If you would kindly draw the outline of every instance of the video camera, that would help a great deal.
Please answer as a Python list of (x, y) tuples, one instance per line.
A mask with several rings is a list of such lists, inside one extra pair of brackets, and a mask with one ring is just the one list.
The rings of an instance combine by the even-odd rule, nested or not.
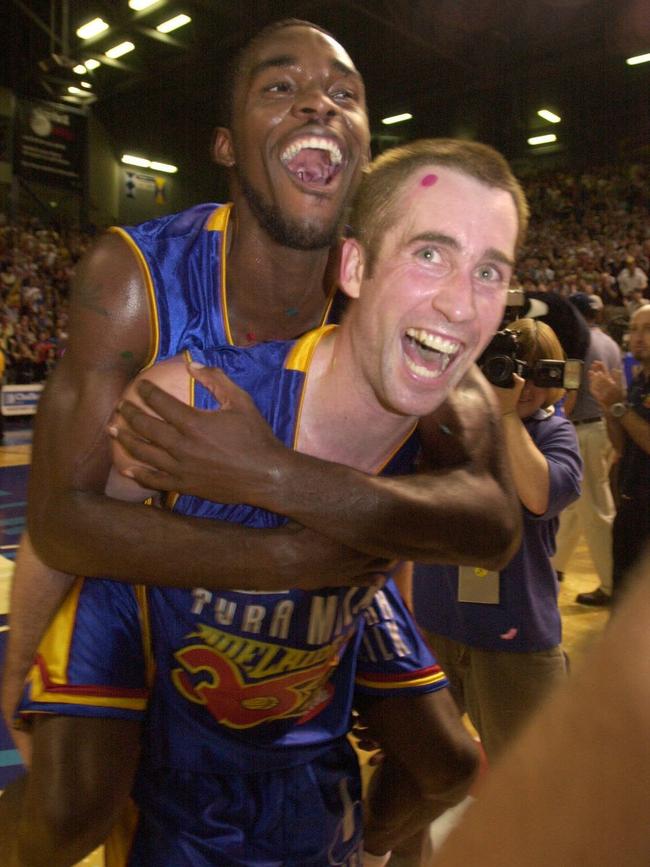
[(582, 361), (575, 359), (566, 360), (540, 359), (531, 366), (520, 358), (520, 346), (517, 333), (506, 328), (496, 333), (476, 363), (490, 383), (500, 388), (514, 388), (513, 373), (542, 388), (551, 388), (578, 389), (581, 379)]

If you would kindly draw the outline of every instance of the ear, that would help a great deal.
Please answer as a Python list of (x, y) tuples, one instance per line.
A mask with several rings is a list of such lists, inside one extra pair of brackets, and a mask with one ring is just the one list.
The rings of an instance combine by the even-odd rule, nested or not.
[(365, 268), (365, 251), (359, 241), (353, 238), (348, 238), (343, 241), (340, 257), (340, 262), (339, 281), (342, 289), (350, 298), (358, 298), (359, 296)]
[(225, 167), (229, 168), (235, 165), (235, 155), (231, 131), (224, 127), (217, 127), (214, 131), (212, 145), (212, 155), (215, 162)]

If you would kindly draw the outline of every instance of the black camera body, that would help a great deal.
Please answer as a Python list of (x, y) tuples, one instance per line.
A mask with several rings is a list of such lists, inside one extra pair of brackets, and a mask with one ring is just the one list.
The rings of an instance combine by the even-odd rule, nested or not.
[(582, 361), (576, 359), (564, 360), (542, 359), (530, 365), (519, 357), (520, 347), (517, 334), (507, 328), (496, 333), (478, 360), (478, 366), (491, 384), (503, 388), (514, 388), (513, 373), (541, 388), (555, 388), (576, 389), (580, 386)]

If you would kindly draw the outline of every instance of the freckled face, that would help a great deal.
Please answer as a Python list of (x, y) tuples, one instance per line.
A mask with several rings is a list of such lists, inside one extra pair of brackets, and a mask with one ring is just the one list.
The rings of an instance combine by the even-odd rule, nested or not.
[(237, 175), (249, 205), (260, 221), (273, 234), (275, 224), (287, 226), (286, 236), (277, 240), (299, 248), (312, 249), (331, 244), (339, 229), (344, 206), (357, 185), (369, 152), (369, 134), (363, 82), (348, 55), (336, 41), (318, 31), (302, 26), (291, 26), (272, 34), (250, 56), (235, 92), (235, 106), (232, 131)]
[(517, 211), (511, 195), (506, 191), (490, 187), (447, 166), (420, 169), (407, 180), (396, 203), (397, 221), (388, 229), (380, 247), (372, 277), (364, 278), (353, 310), (358, 362), (380, 403), (402, 414), (417, 416), (428, 414), (442, 402), (450, 389), (458, 383), (498, 329), (504, 311), (506, 292), (511, 278), (518, 225)]

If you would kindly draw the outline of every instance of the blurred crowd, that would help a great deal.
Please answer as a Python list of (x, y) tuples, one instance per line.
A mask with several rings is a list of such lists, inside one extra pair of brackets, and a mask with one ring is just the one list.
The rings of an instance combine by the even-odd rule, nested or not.
[[(650, 164), (646, 163), (599, 166), (579, 174), (558, 171), (524, 180), (531, 207), (531, 223), (527, 243), (519, 259), (516, 278), (523, 290), (559, 293), (566, 297), (577, 292), (598, 296), (603, 311), (602, 320), (619, 342), (624, 328), (619, 327), (639, 305), (649, 298), (650, 246)], [(91, 236), (77, 229), (58, 230), (41, 224), (30, 216), (10, 221), (0, 213), (0, 346), (5, 358), (5, 383), (43, 382), (65, 346), (67, 334), (67, 307), (70, 279), (77, 261), (91, 242)]]
[(646, 163), (601, 166), (579, 174), (559, 173), (538, 176), (525, 182), (531, 209), (531, 224), (526, 246), (518, 260), (517, 277), (524, 290), (556, 292), (566, 297), (577, 292), (598, 296), (602, 305), (605, 323), (618, 316), (628, 317), (648, 296), (648, 276), (650, 268), (650, 166)]
[(67, 310), (70, 281), (76, 263), (90, 242), (89, 236), (77, 230), (60, 231), (44, 226), (36, 218), (27, 217), (10, 221), (0, 213), (0, 348), (4, 356), (5, 366), (4, 381), (8, 383), (30, 383), (44, 381), (63, 350), (67, 335)]

